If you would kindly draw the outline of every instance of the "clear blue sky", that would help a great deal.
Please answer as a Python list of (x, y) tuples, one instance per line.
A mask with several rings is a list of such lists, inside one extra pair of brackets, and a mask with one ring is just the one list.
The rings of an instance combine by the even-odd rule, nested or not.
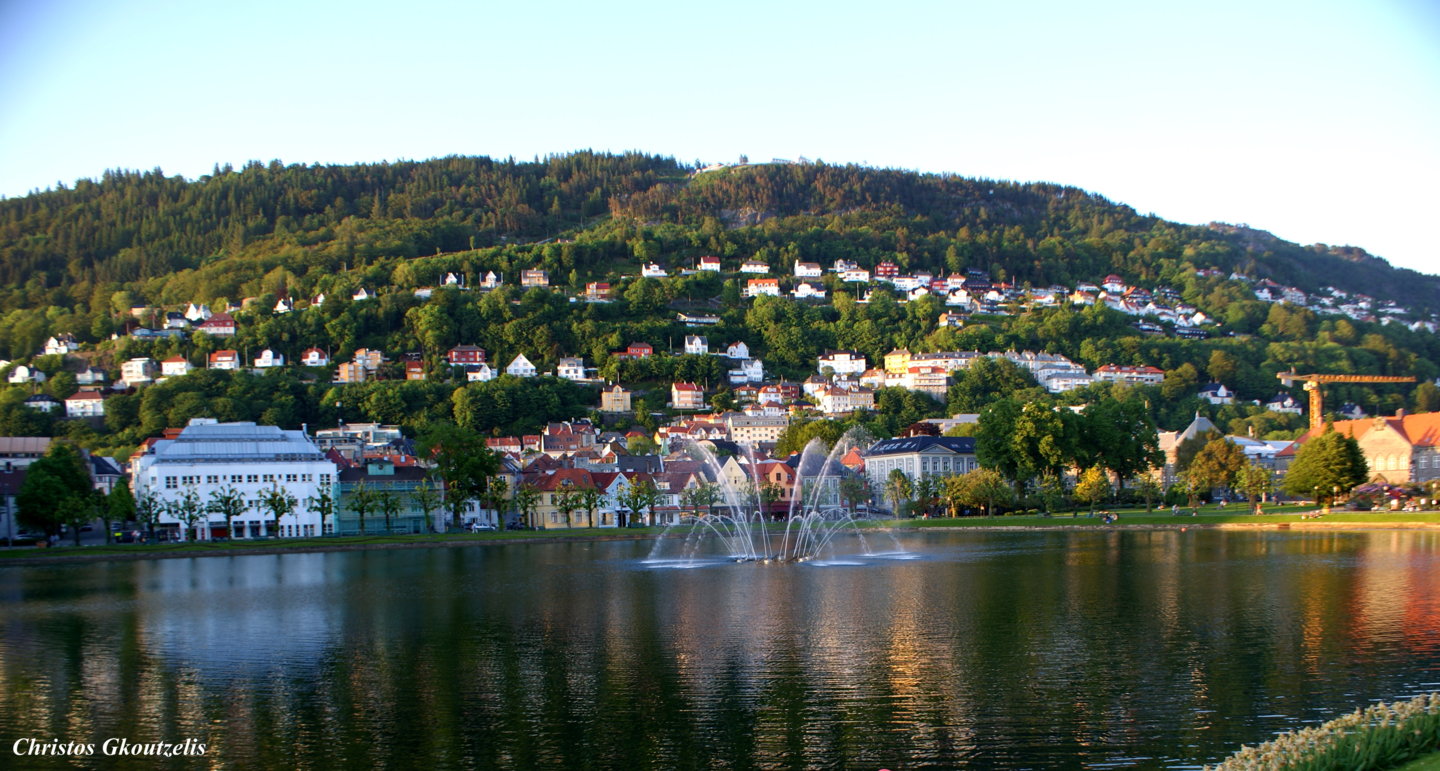
[(1440, 274), (1435, 225), (1440, 222), (1440, 2), (1431, 0), (1141, 2), (1040, 0), (857, 3), (736, 1), (720, 4), (661, 2), (272, 2), (0, 0), (0, 194), (14, 196), (117, 168), (162, 169), (194, 178), (220, 163), (252, 160), (342, 163), (463, 154), (528, 157), (581, 149), (639, 150), (705, 162), (806, 156), (810, 159), (1073, 185), (1180, 222), (1243, 222), (1292, 241), (1358, 245), (1403, 266)]

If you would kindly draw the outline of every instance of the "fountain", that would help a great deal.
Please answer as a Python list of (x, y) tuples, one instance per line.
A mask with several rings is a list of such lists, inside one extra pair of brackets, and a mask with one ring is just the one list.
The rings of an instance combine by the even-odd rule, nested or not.
[[(742, 481), (725, 473), (724, 464), (707, 446), (688, 441), (682, 452), (706, 468), (705, 476), (713, 480), (709, 494), (702, 494), (703, 510), (684, 516), (664, 530), (647, 561), (653, 564), (677, 564), (677, 559), (665, 556), (677, 539), (681, 540), (679, 564), (693, 564), (698, 555), (710, 549), (735, 562), (803, 562), (813, 560), (831, 547), (838, 534), (854, 534), (865, 555), (875, 556), (858, 522), (869, 518), (847, 507), (841, 480), (858, 478), (839, 462), (852, 448), (868, 446), (870, 437), (862, 429), (851, 429), (827, 450), (821, 439), (813, 439), (803, 450), (794, 468), (794, 486), (787, 510), (777, 511), (767, 500), (767, 480), (759, 478), (760, 467), (749, 447), (744, 448), (744, 462), (738, 465), (749, 478)], [(896, 545), (890, 555), (905, 554), (893, 535), (886, 534)], [(683, 533), (683, 539), (678, 539), (672, 533)]]

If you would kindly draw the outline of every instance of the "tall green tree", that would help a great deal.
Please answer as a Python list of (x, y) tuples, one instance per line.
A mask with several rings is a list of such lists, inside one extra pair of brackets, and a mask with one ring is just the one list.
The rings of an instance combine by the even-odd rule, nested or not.
[(1335, 432), (1332, 426), (1327, 426), (1327, 430), (1319, 436), (1306, 441), (1300, 448), (1283, 481), (1285, 492), (1295, 496), (1313, 496), (1327, 512), (1337, 498), (1347, 495), (1355, 487), (1365, 482), (1368, 472), (1368, 465), (1361, 450), (1353, 438)]
[(500, 472), (501, 464), (499, 457), (487, 447), (481, 435), (450, 423), (438, 423), (432, 425), (423, 436), (419, 445), (420, 453), (434, 464), (434, 472), (442, 481), (445, 493), (445, 505), (450, 510), (452, 527), (459, 529), (462, 513), (469, 502), (481, 499), (485, 494), (493, 478)]
[(136, 502), (131, 490), (129, 479), (121, 477), (112, 488), (107, 498), (105, 507), (106, 515), (106, 542), (110, 543), (112, 538), (113, 523), (123, 523), (132, 521), (136, 519)]
[(17, 496), (18, 520), (25, 526), (53, 535), (58, 534), (62, 525), (70, 527), (75, 537), (76, 546), (80, 545), (80, 528), (93, 517), (97, 510), (90, 474), (78, 449), (68, 442), (53, 442), (47, 454), (31, 463)]
[(976, 439), (977, 459), (982, 466), (995, 469), (1014, 482), (1017, 496), (1023, 497), (1030, 480), (1046, 474), (1056, 474), (1075, 458), (1078, 435), (1078, 417), (1068, 411), (1058, 411), (1047, 404), (1033, 401), (1021, 404), (1009, 398), (996, 401), (981, 412)]
[[(623, 489), (619, 497), (621, 512), (627, 512), (632, 516), (638, 519), (643, 517), (645, 512), (653, 508), (659, 500), (659, 491), (651, 480), (642, 478), (634, 481)], [(629, 524), (623, 517), (618, 523), (621, 528), (625, 527)]]
[(248, 506), (247, 502), (241, 493), (232, 486), (227, 486), (212, 490), (209, 497), (208, 505), (211, 512), (220, 515), (223, 521), (227, 524), (230, 538), (234, 539), (236, 536), (234, 520), (244, 514)]
[(274, 523), (272, 537), (279, 538), (283, 535), (282, 518), (295, 512), (298, 502), (293, 493), (287, 488), (282, 486), (277, 482), (262, 492), (259, 499), (260, 506), (267, 512)]
[(1229, 488), (1234, 486), (1236, 475), (1248, 464), (1242, 448), (1223, 437), (1209, 441), (1197, 454), (1184, 473), (1186, 477), (1187, 489), (1201, 493), (1218, 488)]
[(913, 492), (913, 486), (909, 477), (903, 470), (897, 468), (891, 470), (886, 479), (885, 488), (885, 497), (891, 504), (892, 514), (897, 517), (902, 516), (902, 506), (909, 501)]

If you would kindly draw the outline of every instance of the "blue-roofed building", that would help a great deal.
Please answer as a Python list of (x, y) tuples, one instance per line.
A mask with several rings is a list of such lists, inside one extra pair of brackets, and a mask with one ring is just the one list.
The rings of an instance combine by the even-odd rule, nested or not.
[(975, 439), (971, 437), (939, 437), (923, 435), (883, 440), (874, 444), (864, 453), (866, 474), (873, 496), (878, 503), (883, 497), (886, 480), (892, 471), (898, 469), (913, 481), (925, 477), (944, 477), (966, 473), (979, 467), (975, 452)]
[[(193, 418), (175, 439), (160, 439), (132, 462), (135, 496), (150, 494), (167, 504), (160, 521), (161, 527), (186, 537), (204, 540), (216, 537), (257, 538), (274, 536), (277, 525), (283, 537), (306, 537), (322, 535), (334, 522), (323, 520), (312, 504), (323, 490), (332, 495), (338, 468), (305, 432), (247, 422), (225, 423)], [(209, 509), (215, 493), (232, 489), (246, 501), (245, 511), (231, 523)], [(288, 492), (296, 501), (295, 510), (277, 522), (261, 503), (263, 495), (274, 488)], [(188, 498), (193, 507), (191, 512), (182, 511)]]

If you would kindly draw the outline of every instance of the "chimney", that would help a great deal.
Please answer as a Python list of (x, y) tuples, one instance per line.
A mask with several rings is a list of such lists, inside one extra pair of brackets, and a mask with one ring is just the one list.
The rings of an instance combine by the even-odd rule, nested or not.
[(1397, 419), (1401, 419), (1406, 416), (1406, 411), (1403, 407), (1396, 410), (1395, 416)]

